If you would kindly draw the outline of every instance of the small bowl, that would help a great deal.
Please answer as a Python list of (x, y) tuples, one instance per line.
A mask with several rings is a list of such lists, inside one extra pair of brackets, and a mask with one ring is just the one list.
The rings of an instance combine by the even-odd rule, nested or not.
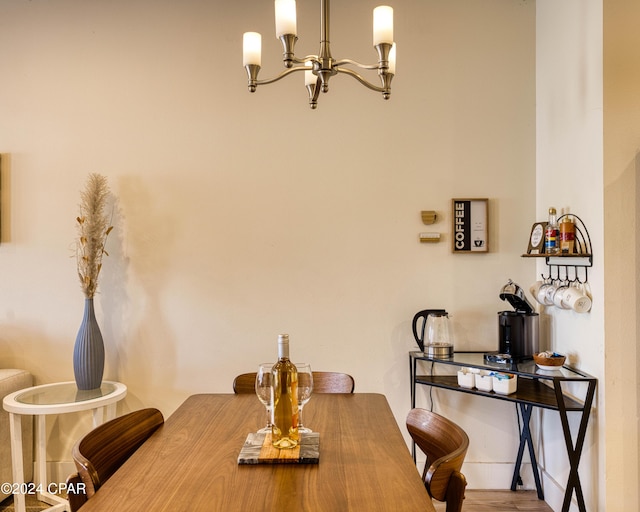
[(564, 363), (566, 359), (566, 356), (557, 354), (544, 356), (539, 353), (533, 355), (534, 361), (538, 367), (544, 370), (558, 370)]

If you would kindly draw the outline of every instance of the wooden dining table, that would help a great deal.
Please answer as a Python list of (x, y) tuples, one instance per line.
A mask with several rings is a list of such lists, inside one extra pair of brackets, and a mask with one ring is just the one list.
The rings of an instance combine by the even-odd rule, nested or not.
[(264, 407), (255, 395), (201, 394), (190, 396), (166, 421), (82, 507), (82, 512), (199, 511), (320, 511), (435, 511), (403, 437), (385, 397), (380, 394), (316, 394), (304, 408), (305, 425), (319, 434), (319, 462), (312, 464), (238, 464), (238, 456), (248, 435), (264, 426), (266, 415)]

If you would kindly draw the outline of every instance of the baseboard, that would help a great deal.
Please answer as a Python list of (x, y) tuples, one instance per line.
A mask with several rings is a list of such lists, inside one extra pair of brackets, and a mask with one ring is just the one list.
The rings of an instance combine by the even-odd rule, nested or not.
[[(489, 490), (503, 489), (507, 490), (511, 488), (514, 467), (514, 463), (477, 463), (465, 461), (462, 468), (462, 473), (466, 476), (468, 489)], [(520, 473), (522, 484), (517, 486), (517, 489), (528, 490), (536, 490), (535, 482), (530, 464), (522, 462)]]
[[(472, 462), (465, 460), (462, 467), (462, 472), (466, 477), (468, 489), (487, 490), (510, 490), (512, 481), (514, 466), (513, 462), (505, 463), (496, 463)], [(535, 482), (530, 463), (522, 462), (520, 473), (522, 484), (517, 486), (517, 490), (536, 490)], [(424, 466), (424, 456), (418, 453), (417, 462), (417, 467), (421, 475)]]
[[(66, 483), (67, 478), (72, 474), (76, 472), (76, 468), (73, 461), (49, 461), (47, 464), (47, 473), (48, 483), (52, 483), (58, 485)], [(34, 467), (34, 475), (36, 474)]]
[[(561, 486), (558, 481), (550, 477), (546, 472), (542, 471), (542, 479), (545, 496), (545, 500), (553, 510), (561, 510), (563, 505), (565, 492), (566, 488)], [(571, 512), (578, 511), (579, 509), (574, 493), (570, 504), (569, 511)]]
[[(467, 480), (467, 489), (483, 490), (510, 489), (514, 467), (513, 463), (475, 463), (464, 461), (462, 471)], [(539, 466), (544, 499), (552, 510), (561, 510), (564, 500), (565, 488), (552, 478)], [(523, 484), (517, 486), (517, 490), (536, 490), (531, 464), (522, 462), (520, 474)], [(572, 512), (577, 511), (578, 507), (574, 495), (569, 510)]]

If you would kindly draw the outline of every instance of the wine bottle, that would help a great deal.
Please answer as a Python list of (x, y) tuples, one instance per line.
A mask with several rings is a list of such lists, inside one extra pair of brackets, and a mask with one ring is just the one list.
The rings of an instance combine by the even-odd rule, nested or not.
[(556, 209), (552, 207), (549, 210), (549, 218), (548, 223), (545, 230), (545, 254), (557, 254), (559, 251), (559, 231), (557, 223)]
[(298, 425), (297, 378), (297, 370), (295, 366), (289, 359), (289, 336), (281, 333), (278, 337), (278, 361), (272, 368), (273, 417), (272, 436), (272, 443), (275, 448), (284, 449), (296, 448), (299, 440)]

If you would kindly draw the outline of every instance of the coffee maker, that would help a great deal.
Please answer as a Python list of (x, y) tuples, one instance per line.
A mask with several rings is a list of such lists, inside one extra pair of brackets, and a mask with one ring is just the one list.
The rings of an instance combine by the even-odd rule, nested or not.
[(517, 362), (532, 359), (533, 355), (539, 351), (539, 316), (525, 296), (522, 288), (510, 279), (500, 292), (500, 298), (506, 301), (513, 307), (514, 311), (504, 311), (498, 312), (499, 338), (499, 352), (494, 360), (502, 360), (506, 362)]

